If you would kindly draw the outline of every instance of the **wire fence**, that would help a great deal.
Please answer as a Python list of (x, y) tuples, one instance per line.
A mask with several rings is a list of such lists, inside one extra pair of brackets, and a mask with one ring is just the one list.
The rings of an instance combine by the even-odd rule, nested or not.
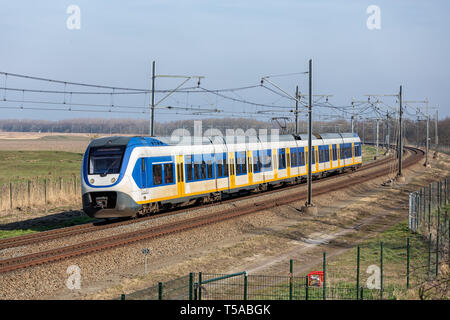
[(0, 185), (0, 211), (25, 210), (28, 208), (45, 207), (61, 205), (81, 205), (81, 191), (80, 178), (75, 176), (70, 177), (46, 178), (45, 179), (39, 178), (18, 182), (12, 182)]

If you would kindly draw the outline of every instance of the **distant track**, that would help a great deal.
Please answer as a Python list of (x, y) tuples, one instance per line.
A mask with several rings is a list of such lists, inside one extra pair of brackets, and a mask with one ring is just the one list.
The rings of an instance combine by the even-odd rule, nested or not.
[[(205, 215), (176, 222), (125, 233), (54, 249), (7, 259), (0, 260), (0, 273), (8, 272), (29, 267), (67, 259), (126, 245), (140, 241), (156, 238), (227, 220), (248, 214), (273, 208), (304, 199), (307, 196), (303, 193), (285, 196), (274, 199), (265, 200), (231, 209), (227, 209)], [(329, 183), (314, 188), (314, 196), (327, 193), (356, 185), (387, 174), (383, 164), (393, 159), (384, 159), (370, 165), (366, 165), (355, 173), (378, 166), (382, 167), (366, 175), (359, 175), (347, 182), (344, 187), (341, 182)], [(94, 226), (90, 224), (61, 229), (59, 233), (55, 230), (44, 232), (46, 238), (39, 237), (38, 239), (48, 239), (58, 234), (56, 237), (66, 236), (78, 229), (83, 231), (77, 234), (85, 233), (93, 227), (97, 230), (101, 230), (110, 227), (161, 217), (161, 214), (140, 219), (124, 221), (108, 225)], [(423, 159), (424, 151), (409, 147), (404, 147), (412, 154), (402, 162), (405, 169)], [(239, 200), (267, 194), (268, 192), (237, 198)], [(31, 241), (31, 238), (23, 239), (24, 236), (15, 238), (21, 241)], [(163, 213), (163, 215), (174, 214), (185, 209), (181, 209), (174, 212)], [(271, 191), (274, 192), (289, 189), (299, 185)], [(325, 178), (331, 179), (341, 175)]]

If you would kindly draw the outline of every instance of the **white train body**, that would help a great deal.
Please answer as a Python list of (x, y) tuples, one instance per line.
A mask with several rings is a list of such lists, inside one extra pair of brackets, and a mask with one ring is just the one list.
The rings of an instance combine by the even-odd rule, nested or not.
[[(85, 152), (81, 171), (83, 210), (91, 217), (122, 217), (155, 212), (164, 207), (189, 203), (200, 200), (217, 200), (225, 195), (247, 190), (264, 190), (272, 185), (290, 182), (299, 182), (307, 177), (307, 138), (304, 134), (297, 137), (290, 135), (282, 135), (275, 141), (268, 141), (255, 137), (210, 137), (206, 138), (186, 137), (179, 137), (182, 141), (174, 141), (166, 137), (110, 137), (93, 140)], [(312, 165), (312, 172), (314, 176), (327, 174), (349, 168), (355, 169), (362, 164), (360, 138), (355, 134), (324, 134), (313, 136), (312, 145), (314, 149)]]

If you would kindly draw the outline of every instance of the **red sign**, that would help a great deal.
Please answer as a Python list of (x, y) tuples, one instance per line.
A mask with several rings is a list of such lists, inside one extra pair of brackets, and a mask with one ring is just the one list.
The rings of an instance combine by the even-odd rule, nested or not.
[(321, 287), (321, 286), (323, 282), (323, 271), (313, 271), (308, 274), (308, 285), (310, 286)]

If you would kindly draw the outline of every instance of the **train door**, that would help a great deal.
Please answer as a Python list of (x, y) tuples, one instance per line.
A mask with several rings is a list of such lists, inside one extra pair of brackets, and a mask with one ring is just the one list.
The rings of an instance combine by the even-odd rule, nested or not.
[(316, 172), (320, 171), (319, 170), (319, 163), (318, 150), (318, 146), (314, 146), (313, 149), (314, 147), (315, 157), (315, 164)]
[(179, 196), (183, 196), (185, 192), (184, 172), (184, 166), (183, 159), (183, 155), (177, 155), (176, 158), (177, 179), (177, 191)]
[(247, 167), (248, 167), (247, 171), (248, 177), (248, 184), (251, 185), (253, 184), (253, 164), (252, 155), (252, 151), (247, 150), (246, 152), (247, 154)]
[(228, 155), (229, 172), (230, 188), (231, 189), (235, 188), (235, 161), (234, 152), (229, 152)]
[(291, 161), (290, 152), (290, 148), (286, 148), (286, 163), (287, 173), (287, 177), (290, 177), (291, 175)]
[(352, 153), (352, 160), (353, 160), (352, 162), (354, 165), (355, 161), (355, 153), (354, 144), (352, 141), (351, 145)]

